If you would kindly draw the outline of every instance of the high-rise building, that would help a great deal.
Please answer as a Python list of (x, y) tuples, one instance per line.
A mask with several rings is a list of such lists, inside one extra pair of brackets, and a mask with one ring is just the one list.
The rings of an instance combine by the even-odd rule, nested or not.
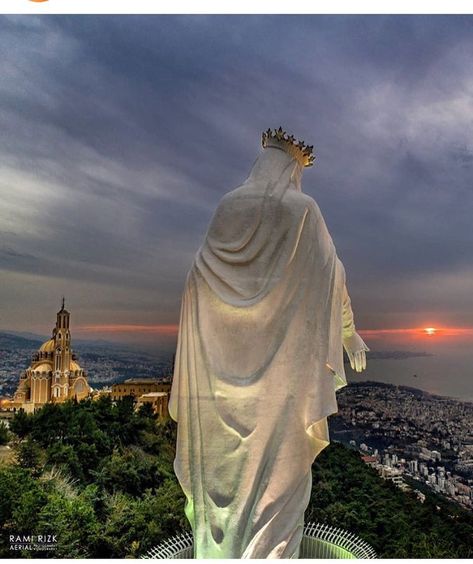
[(49, 402), (63, 402), (68, 399), (82, 399), (88, 396), (91, 390), (87, 380), (87, 374), (78, 363), (76, 357), (71, 348), (70, 319), (70, 314), (65, 308), (63, 299), (61, 308), (57, 315), (56, 325), (53, 330), (51, 339), (42, 344), (38, 351), (33, 356), (32, 363), (21, 376), (12, 404), (18, 407), (22, 407), (25, 411), (32, 412), (37, 408)]
[(417, 474), (418, 472), (418, 461), (414, 459), (409, 461), (408, 464), (409, 471), (413, 474)]

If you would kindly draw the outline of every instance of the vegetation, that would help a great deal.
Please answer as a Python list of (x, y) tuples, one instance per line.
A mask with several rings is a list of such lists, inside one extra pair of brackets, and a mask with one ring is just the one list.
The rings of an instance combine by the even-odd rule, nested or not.
[(0, 422), (0, 446), (5, 445), (9, 442), (10, 436), (10, 434), (6, 425), (2, 422)]
[(137, 557), (163, 540), (188, 526), (184, 513), (184, 497), (173, 472), (175, 425), (171, 422), (158, 422), (147, 407), (135, 412), (132, 398), (126, 398), (115, 405), (106, 397), (97, 401), (68, 402), (63, 404), (48, 404), (35, 414), (27, 415), (21, 411), (13, 418), (10, 429), (16, 436), (16, 463), (0, 466), (0, 557), (31, 556), (31, 553), (10, 551), (9, 534), (54, 534), (58, 538), (55, 551), (34, 551), (34, 557), (95, 558), (115, 558)]
[[(173, 472), (175, 423), (157, 421), (147, 407), (136, 413), (131, 397), (114, 404), (107, 398), (97, 400), (47, 405), (35, 414), (27, 415), (20, 410), (9, 427), (16, 454), (15, 463), (0, 465), (0, 557), (109, 558), (137, 557), (167, 538), (188, 527), (184, 512), (184, 497)], [(434, 558), (473, 557), (473, 515), (431, 493), (422, 505), (412, 493), (405, 493), (381, 478), (361, 461), (357, 453), (335, 443), (324, 450), (313, 465), (313, 492), (306, 519), (329, 523), (352, 531), (371, 544), (380, 556), (392, 558), (415, 557)], [(58, 542), (54, 551), (10, 552), (9, 534), (55, 534)]]

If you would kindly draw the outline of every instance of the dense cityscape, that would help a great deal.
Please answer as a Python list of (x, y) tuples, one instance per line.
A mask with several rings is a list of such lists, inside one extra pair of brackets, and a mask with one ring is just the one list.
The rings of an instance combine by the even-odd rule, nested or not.
[(427, 487), (454, 500), (471, 510), (473, 506), (473, 403), (432, 395), (418, 389), (373, 382), (363, 382), (350, 385), (339, 392), (338, 398), (339, 412), (331, 421), (332, 438), (358, 449), (362, 454), (364, 462), (377, 469), (382, 477), (391, 480), (402, 489), (414, 489), (422, 501), (425, 497), (423, 492)]

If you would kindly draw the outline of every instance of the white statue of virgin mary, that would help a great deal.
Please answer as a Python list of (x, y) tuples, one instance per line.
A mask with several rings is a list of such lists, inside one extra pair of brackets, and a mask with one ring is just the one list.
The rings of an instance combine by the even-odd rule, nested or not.
[(169, 408), (172, 417), (179, 423), (174, 469), (187, 498), (186, 513), (193, 529), (195, 558), (296, 558), (303, 531), (303, 516), (311, 494), (311, 466), (316, 456), (329, 444), (327, 417), (337, 411), (336, 390), (346, 385), (343, 360), (343, 345), (355, 370), (364, 370), (366, 345), (356, 332), (342, 265), (315, 200), (301, 192), (302, 169), (313, 164), (312, 149), (288, 136), (280, 129), (263, 133), (263, 148), (246, 181), (221, 199), (186, 280), (182, 303), (174, 376)]

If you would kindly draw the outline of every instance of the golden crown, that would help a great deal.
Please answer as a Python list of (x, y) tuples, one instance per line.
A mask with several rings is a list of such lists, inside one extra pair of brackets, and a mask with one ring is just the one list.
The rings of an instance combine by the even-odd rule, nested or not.
[(280, 126), (279, 129), (274, 129), (274, 133), (270, 128), (262, 133), (262, 144), (263, 148), (270, 147), (275, 147), (280, 148), (293, 156), (302, 166), (307, 167), (313, 166), (315, 160), (315, 156), (313, 153), (313, 146), (306, 146), (304, 141), (297, 141), (293, 135), (288, 135)]

